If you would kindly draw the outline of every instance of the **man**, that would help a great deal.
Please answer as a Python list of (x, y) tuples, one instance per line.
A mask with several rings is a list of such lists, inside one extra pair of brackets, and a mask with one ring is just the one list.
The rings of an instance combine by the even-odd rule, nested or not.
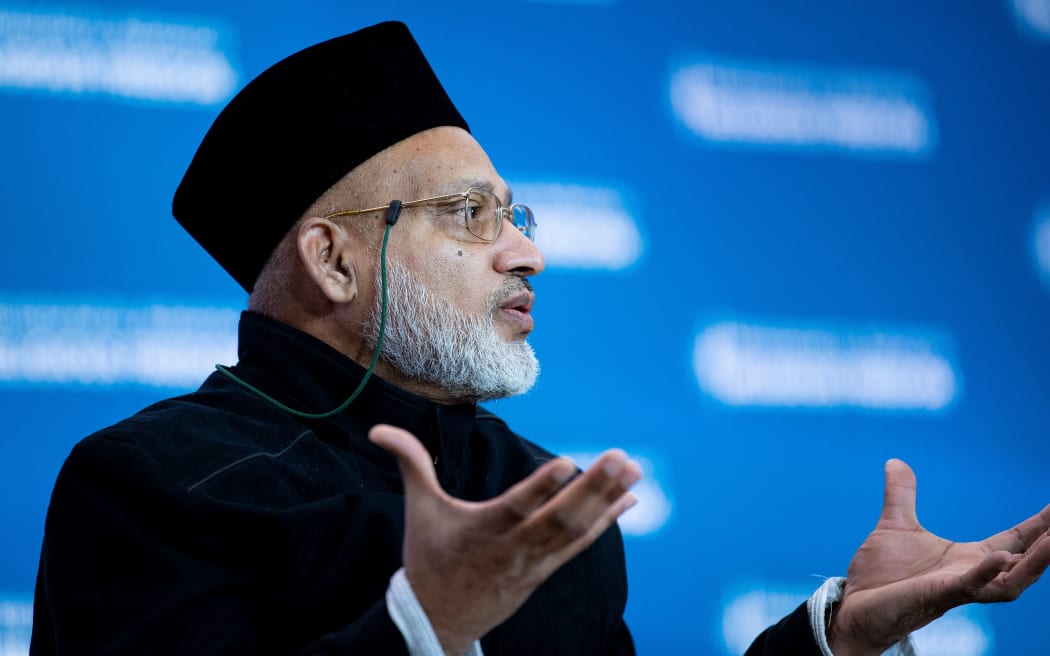
[[(511, 205), (510, 191), (470, 133), (403, 24), (386, 23), (303, 50), (274, 66), (250, 83), (216, 119), (175, 195), (174, 216), (252, 295), (240, 325), (239, 363), (212, 375), (197, 392), (160, 403), (81, 442), (62, 469), (49, 511), (36, 593), (33, 653), (196, 654), (629, 654), (635, 651), (622, 617), (627, 595), (622, 542), (614, 520), (635, 502), (628, 490), (640, 477), (638, 465), (613, 449), (584, 473), (515, 434), (476, 403), (530, 388), (539, 368), (525, 339), (533, 328), (530, 277), (543, 271), (543, 257), (530, 240), (534, 224), (528, 208)], [(1050, 511), (981, 544), (953, 545), (921, 530), (914, 515), (914, 478), (903, 463), (890, 462), (883, 518), (852, 562), (848, 577), (825, 584), (809, 603), (759, 637), (749, 654), (876, 654), (958, 603), (1013, 598), (1050, 563)]]

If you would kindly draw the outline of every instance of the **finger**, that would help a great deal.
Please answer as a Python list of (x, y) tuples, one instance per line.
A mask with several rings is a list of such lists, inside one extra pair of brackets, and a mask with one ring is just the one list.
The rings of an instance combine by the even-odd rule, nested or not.
[(901, 460), (891, 459), (885, 463), (885, 483), (883, 507), (879, 523), (887, 523), (897, 527), (913, 527), (918, 526), (918, 520), (916, 514), (916, 489), (917, 485), (915, 475), (909, 466)]
[(579, 537), (563, 547), (559, 555), (566, 561), (585, 549), (595, 541), (625, 512), (636, 505), (638, 501), (634, 495), (628, 492), (623, 495), (607, 509), (605, 513), (596, 521)]
[(1015, 553), (1022, 553), (1050, 528), (1050, 504), (1039, 513), (1013, 527), (995, 535), (985, 540), (985, 544), (994, 550), (1003, 550)]
[(608, 474), (610, 478), (604, 489), (596, 494), (583, 496), (575, 507), (577, 515), (585, 522), (593, 522), (610, 512), (610, 505), (622, 502), (628, 491), (642, 476), (641, 466), (637, 462), (628, 459), (624, 464), (620, 472), (616, 474)]
[(1014, 555), (1015, 565), (1003, 576), (1003, 588), (1000, 593), (993, 601), (1008, 601), (1016, 598), (1028, 587), (1037, 581), (1050, 564), (1050, 533), (1043, 533), (1031, 546), (1024, 555)]
[(607, 511), (610, 505), (618, 500), (632, 486), (641, 478), (641, 468), (621, 450), (613, 449), (601, 455), (584, 473), (558, 493), (556, 497), (551, 500), (550, 509), (566, 516), (576, 515), (588, 523), (592, 522)]
[[(961, 575), (954, 586), (950, 586), (950, 591), (949, 595), (959, 602), (966, 603), (974, 601), (981, 597), (987, 586), (999, 576), (999, 574), (1013, 566), (1014, 562), (1013, 555), (1005, 551), (996, 551), (988, 554), (975, 566)], [(952, 606), (958, 604), (953, 602)]]
[(416, 491), (427, 491), (434, 493), (443, 494), (437, 479), (430, 455), (417, 438), (407, 431), (390, 425), (378, 424), (370, 429), (368, 434), (371, 441), (390, 452), (397, 457), (407, 494)]
[(542, 553), (536, 554), (536, 560), (533, 566), (533, 571), (543, 572), (544, 579), (596, 541), (621, 515), (637, 503), (637, 498), (633, 494), (625, 493), (614, 503), (607, 508), (606, 513), (572, 541), (556, 548), (548, 548)]
[(598, 522), (622, 499), (629, 488), (641, 478), (641, 470), (638, 464), (629, 460), (622, 451), (612, 450), (602, 455), (589, 469), (566, 486), (536, 512), (522, 527), (522, 538), (528, 542), (551, 549), (557, 549), (572, 542), (588, 532)]
[(554, 458), (543, 465), (526, 478), (510, 488), (500, 496), (485, 505), (484, 512), (489, 515), (488, 520), (494, 529), (504, 531), (524, 521), (573, 477), (578, 471), (575, 465), (567, 458)]

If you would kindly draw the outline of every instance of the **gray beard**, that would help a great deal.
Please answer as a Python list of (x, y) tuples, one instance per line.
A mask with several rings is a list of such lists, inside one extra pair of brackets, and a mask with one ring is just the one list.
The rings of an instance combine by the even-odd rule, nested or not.
[[(494, 316), (503, 300), (522, 289), (524, 283), (518, 279), (511, 279), (489, 298), (489, 311), (483, 316), (469, 316), (437, 298), (405, 267), (396, 261), (388, 261), (388, 311), (381, 357), (400, 373), (418, 383), (440, 386), (457, 400), (472, 402), (508, 397), (526, 392), (534, 385), (539, 372), (539, 363), (531, 346), (525, 341), (507, 341), (500, 337), (495, 328)], [(365, 327), (365, 335), (373, 350), (378, 339), (381, 310), (381, 295), (377, 293), (375, 305)], [(376, 271), (375, 290), (381, 290), (380, 272)]]

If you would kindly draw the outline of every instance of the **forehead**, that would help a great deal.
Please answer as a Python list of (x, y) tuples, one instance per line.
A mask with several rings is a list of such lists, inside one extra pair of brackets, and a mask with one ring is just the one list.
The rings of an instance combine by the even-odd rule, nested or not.
[(489, 189), (505, 200), (509, 195), (509, 189), (492, 164), (486, 153), (470, 134), (459, 128), (442, 127), (422, 132), (399, 143), (391, 151), (385, 172), (405, 195), (409, 193), (424, 196), (463, 191), (470, 187), (481, 187)]

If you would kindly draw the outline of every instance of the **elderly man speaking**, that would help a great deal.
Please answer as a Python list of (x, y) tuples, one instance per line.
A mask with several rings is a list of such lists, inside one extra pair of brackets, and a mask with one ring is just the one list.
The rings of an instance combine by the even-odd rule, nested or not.
[[(239, 362), (214, 372), (195, 393), (163, 401), (80, 442), (56, 481), (45, 531), (35, 602), (32, 654), (489, 654), (632, 654), (635, 650), (623, 618), (627, 592), (623, 545), (615, 520), (636, 501), (629, 491), (641, 468), (618, 449), (605, 452), (585, 473), (519, 436), (477, 402), (525, 392), (536, 379), (539, 365), (526, 339), (533, 329), (531, 277), (543, 271), (543, 256), (531, 240), (536, 224), (529, 207), (512, 202), (511, 191), (472, 136), (404, 24), (384, 23), (308, 48), (274, 65), (246, 86), (215, 119), (174, 196), (174, 217), (251, 295), (239, 329)], [(883, 516), (842, 579), (831, 579), (804, 605), (758, 638), (748, 654), (877, 654), (889, 648), (910, 651), (907, 634), (963, 602), (1014, 599), (1050, 563), (1050, 510), (981, 543), (956, 544), (926, 533), (915, 518), (914, 476), (903, 462), (889, 462)]]

